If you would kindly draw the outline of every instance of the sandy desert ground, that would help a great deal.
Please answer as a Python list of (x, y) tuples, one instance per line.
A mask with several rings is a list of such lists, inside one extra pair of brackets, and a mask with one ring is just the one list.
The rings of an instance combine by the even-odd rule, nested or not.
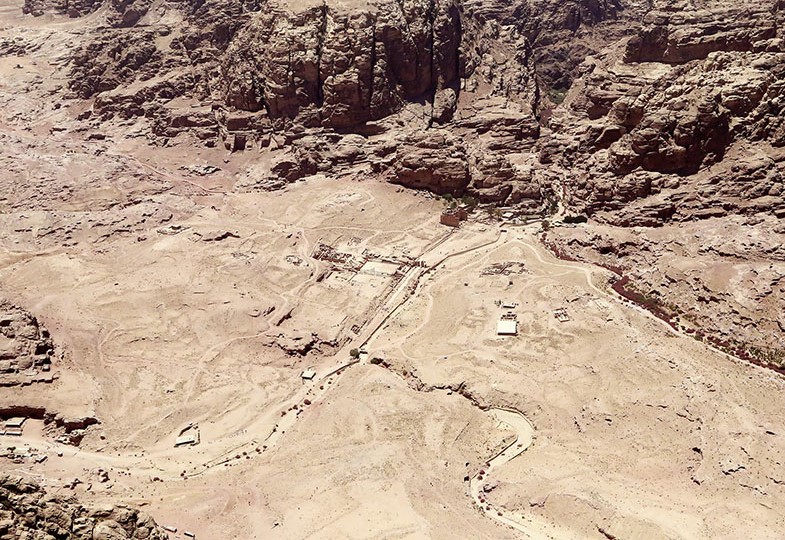
[[(49, 31), (44, 49), (0, 58), (0, 296), (33, 312), (48, 327), (61, 354), (53, 384), (0, 389), (0, 406), (41, 407), (68, 417), (96, 417), (79, 447), (57, 443), (32, 419), (20, 437), (0, 436), (0, 447), (28, 446), (49, 457), (43, 463), (0, 461), (0, 469), (35, 476), (57, 494), (73, 494), (97, 504), (125, 502), (143, 506), (159, 523), (209, 539), (619, 538), (630, 539), (779, 539), (785, 529), (785, 427), (785, 381), (775, 373), (729, 359), (618, 298), (608, 285), (609, 273), (596, 267), (556, 260), (538, 242), (539, 224), (511, 226), (473, 218), (457, 230), (438, 224), (443, 201), (368, 178), (313, 176), (282, 191), (241, 193), (232, 187), (249, 172), (254, 157), (180, 146), (154, 149), (133, 136), (132, 121), (98, 137), (68, 129), (79, 105), (30, 101), (26, 88), (42, 92), (63, 82), (54, 51), (66, 45), (78, 22), (18, 19), (19, 1), (2, 0), (2, 39), (23, 39)], [(496, 336), (496, 323), (507, 310), (517, 315), (518, 336)], [(174, 448), (180, 429), (197, 423), (201, 444)], [(307, 368), (316, 372), (313, 382), (300, 379)], [(562, 323), (553, 314), (563, 308), (570, 319)], [(357, 362), (349, 354), (354, 347), (364, 351)]]

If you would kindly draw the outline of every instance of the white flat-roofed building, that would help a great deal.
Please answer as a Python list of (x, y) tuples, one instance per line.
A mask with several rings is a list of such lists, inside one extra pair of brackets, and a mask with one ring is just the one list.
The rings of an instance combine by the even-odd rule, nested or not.
[(511, 319), (500, 319), (497, 324), (497, 335), (502, 336), (517, 335), (517, 320)]

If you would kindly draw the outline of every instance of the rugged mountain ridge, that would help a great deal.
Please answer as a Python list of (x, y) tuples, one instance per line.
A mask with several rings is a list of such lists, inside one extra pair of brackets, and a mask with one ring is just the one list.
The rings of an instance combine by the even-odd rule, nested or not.
[[(37, 15), (49, 10), (76, 16), (92, 13), (108, 25), (73, 55), (70, 86), (76, 97), (93, 100), (92, 110), (83, 116), (98, 125), (115, 117), (147, 120), (152, 141), (160, 145), (187, 132), (209, 146), (221, 144), (234, 151), (284, 146), (287, 151), (257, 184), (261, 186), (279, 185), (318, 171), (361, 162), (401, 184), (442, 193), (470, 194), (484, 201), (526, 203), (533, 209), (543, 206), (549, 187), (507, 156), (511, 152), (531, 149), (540, 132), (540, 113), (548, 102), (538, 82), (559, 76), (562, 85), (589, 49), (582, 47), (567, 50), (549, 40), (556, 32), (574, 33), (618, 16), (621, 6), (612, 2), (570, 2), (566, 10), (523, 3), (432, 1), (393, 2), (389, 0), (343, 5), (315, 2), (293, 5), (282, 2), (111, 2), (80, 7), (29, 0), (24, 10)], [(533, 59), (551, 46), (560, 48), (549, 69), (538, 73)], [(344, 153), (334, 151), (337, 134), (359, 133)], [(197, 100), (202, 107), (171, 106), (177, 99)], [(432, 159), (421, 160), (423, 148)], [(419, 161), (418, 167), (399, 165)], [(462, 141), (449, 143), (456, 134)]]

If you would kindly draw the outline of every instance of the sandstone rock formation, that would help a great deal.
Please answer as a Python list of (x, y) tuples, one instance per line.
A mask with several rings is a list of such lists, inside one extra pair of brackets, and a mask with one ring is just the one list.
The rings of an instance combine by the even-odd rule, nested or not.
[[(86, 119), (145, 118), (159, 143), (187, 132), (211, 146), (222, 142), (233, 151), (283, 144), (290, 147), (303, 137), (317, 137), (328, 144), (305, 157), (298, 151), (269, 175), (285, 183), (315, 172), (309, 161), (337, 163), (332, 157), (333, 133), (357, 132), (370, 141), (380, 133), (400, 150), (402, 162), (417, 146), (418, 172), (390, 161), (389, 143), (381, 146), (374, 168), (400, 184), (442, 192), (455, 188), (489, 201), (505, 202), (513, 189), (498, 186), (510, 180), (527, 181), (499, 153), (540, 146), (543, 162), (552, 163), (555, 154), (569, 162), (580, 155), (592, 177), (590, 187), (578, 182), (570, 194), (590, 214), (658, 193), (718, 162), (744, 140), (783, 145), (780, 43), (777, 21), (783, 17), (779, 3), (746, 7), (698, 2), (686, 16), (678, 3), (663, 0), (650, 7), (632, 2), (516, 2), (509, 6), (495, 2), (372, 2), (361, 6), (239, 2), (233, 0), (203, 4), (168, 2), (151, 11), (148, 2), (108, 2), (105, 28), (72, 56), (71, 88), (78, 97), (95, 99)], [(693, 213), (669, 209), (676, 204), (659, 202), (636, 220), (620, 219), (620, 224), (650, 224), (664, 218), (691, 219)], [(466, 152), (432, 148), (440, 125), (471, 141)], [(429, 162), (443, 161), (443, 152), (453, 152), (460, 173), (446, 184)], [(97, 8), (30, 2), (25, 10), (38, 14), (48, 9), (78, 15)], [(539, 129), (576, 78), (565, 107), (559, 107), (544, 134)], [(187, 96), (212, 105), (185, 110), (171, 101)], [(529, 186), (519, 199), (542, 199), (543, 185)], [(752, 189), (756, 194), (778, 189), (769, 181)], [(397, 115), (404, 126), (387, 120)], [(476, 146), (483, 159), (471, 157)]]
[[(785, 55), (782, 28), (785, 13), (782, 2), (742, 3), (674, 1), (655, 1), (635, 33), (604, 48), (577, 68), (579, 75), (561, 107), (555, 109), (539, 142), (540, 160), (554, 170), (561, 170), (562, 197), (567, 208), (603, 225), (590, 231), (558, 230), (549, 235), (569, 255), (624, 269), (640, 292), (678, 308), (706, 333), (723, 342), (743, 343), (763, 358), (782, 358), (781, 329), (777, 321), (782, 308), (776, 293), (783, 264), (776, 245), (781, 242), (785, 169), (785, 143), (783, 139)], [(657, 227), (658, 231), (625, 230), (632, 227)]]
[(133, 508), (124, 506), (115, 506), (92, 508), (81, 505), (75, 498), (47, 494), (44, 489), (31, 480), (6, 474), (0, 476), (0, 537), (10, 540), (35, 539), (50, 539), (119, 540), (132, 539), (163, 540), (169, 537), (162, 528), (158, 527), (151, 517)]
[(438, 132), (430, 131), (425, 134), (412, 135), (398, 148), (394, 165), (395, 169), (394, 181), (413, 188), (429, 189), (438, 194), (452, 193), (460, 197), (464, 194), (469, 183), (470, 176), (467, 164), (466, 151), (462, 144), (447, 132)]
[(36, 318), (22, 309), (5, 302), (0, 302), (0, 386), (28, 385), (37, 382), (51, 382), (52, 376), (50, 371), (54, 352), (53, 342), (46, 328), (40, 326)]
[(569, 201), (580, 210), (591, 214), (611, 210), (606, 220), (621, 225), (656, 225), (671, 221), (683, 221), (737, 213), (780, 212), (783, 133), (782, 117), (785, 59), (782, 37), (777, 35), (777, 20), (785, 17), (779, 3), (729, 7), (721, 3), (708, 3), (686, 16), (675, 3), (661, 2), (646, 17), (641, 32), (583, 68), (585, 75), (553, 122), (553, 132), (562, 134), (577, 153), (561, 144), (546, 146), (548, 155), (574, 160), (579, 155), (585, 166), (571, 167), (578, 180), (571, 185)]
[[(147, 3), (110, 2), (104, 11), (107, 26), (72, 55), (70, 87), (76, 97), (93, 100), (91, 109), (82, 118), (96, 126), (113, 118), (145, 119), (156, 145), (187, 133), (211, 147), (222, 143), (233, 151), (297, 145), (302, 138), (323, 140), (316, 152), (295, 152), (284, 160), (293, 163), (268, 172), (285, 183), (314, 172), (308, 160), (336, 166), (334, 134), (361, 134), (371, 147), (360, 152), (372, 157), (376, 169), (402, 185), (445, 192), (453, 185), (485, 200), (503, 202), (512, 192), (536, 206), (541, 200), (542, 186), (530, 184), (531, 175), (518, 175), (503, 154), (513, 148), (531, 148), (539, 132), (540, 91), (532, 55), (532, 43), (556, 26), (568, 32), (616, 15), (617, 6), (575, 4), (573, 18), (552, 23), (538, 21), (539, 11), (522, 4), (439, 2), (394, 2), (386, 0), (353, 7), (320, 3), (297, 5), (274, 1), (263, 4), (228, 1), (199, 4), (171, 1), (151, 10)], [(440, 127), (458, 127), (482, 156), (480, 160), (465, 152), (452, 157), (464, 177), (444, 183), (439, 168), (420, 163), (415, 174), (406, 167), (391, 167), (389, 147), (402, 146), (401, 157), (410, 153), (414, 142), (436, 140), (438, 133), (419, 136), (419, 132)], [(427, 163), (441, 160), (442, 152), (425, 143), (417, 150)], [(63, 11), (62, 5), (40, 6), (30, 1), (26, 9), (31, 12)], [(175, 100), (188, 97), (210, 106), (196, 107), (172, 106)], [(508, 179), (519, 187), (498, 187)], [(572, 53), (569, 63), (575, 64), (582, 58)], [(267, 180), (260, 185), (281, 185)]]
[(283, 6), (272, 5), (255, 15), (249, 24), (238, 33), (230, 45), (222, 66), (225, 103), (238, 109), (254, 112), (265, 109), (271, 121), (298, 118), (304, 126), (348, 127), (384, 117), (396, 110), (401, 102), (422, 99), (433, 101), (434, 95), (458, 84), (458, 15), (456, 6), (450, 2), (420, 3), (381, 2), (368, 11), (343, 11), (319, 2), (293, 13)]

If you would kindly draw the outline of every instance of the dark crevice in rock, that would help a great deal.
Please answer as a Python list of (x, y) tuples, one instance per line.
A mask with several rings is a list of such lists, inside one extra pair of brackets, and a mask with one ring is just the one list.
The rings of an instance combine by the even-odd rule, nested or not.
[(324, 102), (323, 73), (322, 56), (329, 15), (329, 9), (326, 3), (323, 3), (320, 8), (320, 21), (316, 31), (317, 35), (316, 52), (316, 105), (320, 110)]

